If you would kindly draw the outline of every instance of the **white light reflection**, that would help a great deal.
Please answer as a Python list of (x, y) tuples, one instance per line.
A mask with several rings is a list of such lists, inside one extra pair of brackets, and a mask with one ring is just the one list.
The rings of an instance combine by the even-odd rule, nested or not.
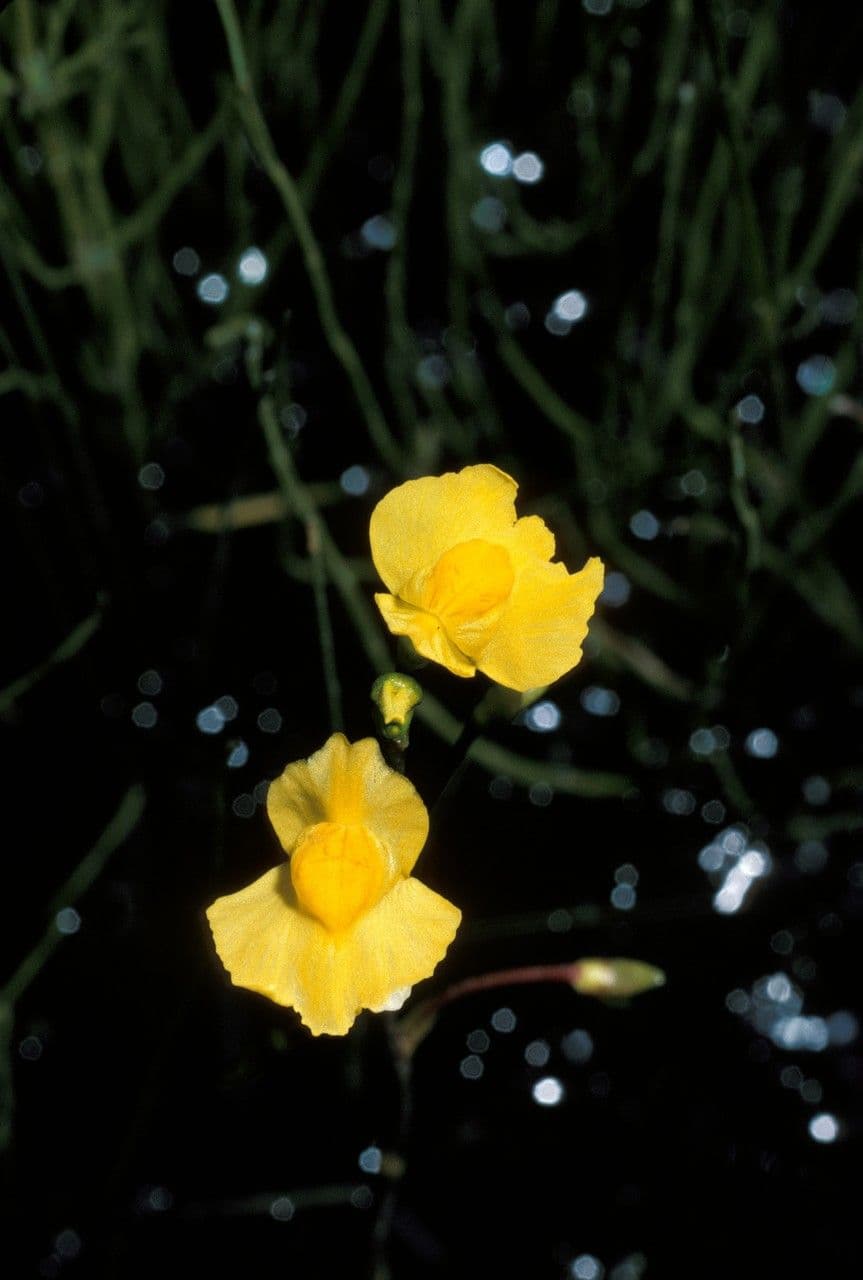
[(506, 1034), (513, 1032), (517, 1024), (517, 1020), (515, 1015), (511, 1008), (503, 1007), (495, 1011), (491, 1018), (491, 1024), (494, 1030), (499, 1033)]
[(578, 290), (573, 289), (562, 293), (554, 302), (552, 310), (561, 320), (574, 323), (582, 319), (587, 312), (588, 306), (586, 296)]
[(721, 881), (713, 898), (714, 909), (721, 914), (734, 914), (740, 909), (753, 883), (767, 875), (773, 866), (766, 846), (750, 844), (747, 834), (741, 827), (731, 827), (724, 830), (699, 852), (698, 863), (714, 882)]
[(647, 541), (654, 540), (660, 532), (660, 524), (655, 515), (648, 510), (644, 509), (634, 513), (629, 522), (630, 529), (637, 538)]
[(594, 1255), (582, 1254), (573, 1261), (570, 1266), (570, 1274), (577, 1280), (602, 1280), (604, 1273), (604, 1268), (602, 1264)]
[(370, 484), (370, 473), (365, 467), (356, 464), (349, 467), (341, 474), (339, 482), (343, 491), (351, 496), (362, 496), (367, 492)]
[(542, 1067), (548, 1064), (550, 1056), (550, 1045), (544, 1040), (538, 1039), (529, 1043), (525, 1049), (524, 1054), (525, 1059), (528, 1065), (535, 1067)]
[(256, 806), (255, 801), (252, 795), (248, 793), (243, 793), (236, 797), (232, 803), (232, 812), (238, 817), (247, 819), (253, 817), (255, 812)]
[(489, 1049), (491, 1041), (486, 1031), (482, 1029), (475, 1029), (469, 1033), (466, 1039), (466, 1043), (469, 1050), (474, 1054), (481, 1054), (485, 1052)]
[(589, 1031), (577, 1028), (568, 1033), (561, 1042), (561, 1050), (568, 1061), (579, 1064), (587, 1062), (593, 1054), (594, 1043)]
[(159, 672), (153, 669), (149, 669), (140, 675), (137, 682), (137, 686), (140, 693), (150, 697), (158, 695), (161, 691), (163, 686), (162, 678)]
[(425, 356), (418, 362), (416, 370), (416, 379), (421, 388), (431, 391), (437, 391), (444, 387), (449, 380), (449, 365), (445, 357), (436, 353)]
[(839, 1135), (839, 1125), (836, 1117), (829, 1113), (824, 1112), (811, 1117), (808, 1127), (810, 1135), (814, 1140), (820, 1143), (833, 1143)]
[[(850, 1016), (841, 1012), (828, 1019), (803, 1014), (803, 992), (784, 971), (778, 971), (756, 980), (749, 994), (739, 988), (729, 993), (725, 1001), (727, 1009), (746, 1019), (761, 1034), (768, 1038), (777, 1048), (791, 1052), (823, 1052), (829, 1044), (844, 1042), (834, 1036), (835, 1020)], [(803, 1077), (796, 1069), (783, 1071), (782, 1083), (794, 1087), (802, 1087)], [(840, 1035), (849, 1032), (856, 1036), (856, 1021), (851, 1014), (853, 1028), (839, 1021)], [(820, 1091), (816, 1098), (814, 1089), (810, 1089), (807, 1101), (816, 1102), (820, 1100)]]
[(545, 317), (545, 329), (556, 336), (565, 336), (571, 331), (572, 327), (586, 316), (588, 309), (588, 303), (584, 294), (580, 290), (572, 289), (564, 292), (557, 297)]
[(486, 173), (495, 177), (506, 177), (512, 172), (513, 162), (513, 156), (511, 150), (505, 143), (497, 141), (488, 145), (480, 152), (479, 163)]
[(158, 720), (158, 712), (151, 702), (146, 701), (136, 704), (131, 713), (133, 722), (137, 727), (147, 729), (153, 728), (156, 724)]
[(600, 717), (610, 717), (616, 715), (620, 707), (620, 700), (615, 691), (599, 686), (589, 686), (581, 692), (580, 701), (582, 706), (589, 714)]
[(734, 408), (739, 421), (748, 425), (756, 425), (762, 421), (765, 411), (764, 403), (757, 395), (749, 394), (742, 398)]
[(254, 246), (249, 246), (241, 255), (238, 265), (238, 274), (241, 281), (245, 284), (251, 286), (256, 286), (264, 282), (268, 272), (268, 263), (265, 255), (260, 249)]
[(360, 1153), (358, 1160), (358, 1165), (363, 1172), (371, 1174), (376, 1174), (380, 1173), (382, 1165), (382, 1152), (377, 1146), (369, 1146)]
[(617, 909), (625, 911), (633, 909), (636, 904), (637, 896), (635, 888), (628, 884), (617, 884), (611, 892), (610, 897), (611, 904)]
[(540, 1106), (556, 1106), (564, 1099), (564, 1087), (559, 1079), (549, 1076), (538, 1080), (534, 1085), (532, 1091), (533, 1098)]
[(817, 397), (827, 395), (832, 391), (836, 376), (836, 371), (834, 363), (828, 356), (819, 354), (810, 357), (799, 365), (796, 372), (796, 381), (805, 394)]
[(471, 1080), (478, 1080), (484, 1074), (484, 1064), (479, 1056), (472, 1054), (462, 1060), (459, 1067), (460, 1073), (464, 1079)]
[(201, 710), (196, 717), (196, 725), (199, 731), (207, 735), (218, 735), (225, 726), (225, 717), (222, 711), (217, 705), (213, 704)]
[(666, 812), (675, 816), (689, 816), (695, 809), (695, 797), (689, 790), (681, 788), (668, 788), (662, 794), (662, 805)]
[(560, 726), (562, 718), (560, 708), (553, 701), (545, 700), (532, 705), (524, 714), (524, 722), (527, 728), (538, 733), (546, 733), (554, 731)]
[(209, 305), (218, 305), (224, 302), (229, 295), (230, 289), (226, 278), (218, 273), (210, 273), (202, 278), (197, 287), (197, 293), (200, 300)]
[(293, 1203), (287, 1196), (282, 1196), (275, 1199), (270, 1206), (270, 1214), (273, 1219), (277, 1221), (288, 1222), (293, 1218), (295, 1210)]
[(631, 587), (628, 578), (622, 573), (614, 571), (606, 575), (603, 591), (599, 598), (599, 602), (615, 607), (619, 607), (625, 604), (631, 595)]
[(66, 935), (72, 935), (79, 931), (81, 924), (81, 917), (75, 908), (71, 907), (64, 907), (55, 915), (55, 926), (60, 933)]
[(496, 197), (488, 195), (479, 199), (473, 206), (471, 210), (471, 220), (479, 229), (488, 233), (495, 233), (502, 230), (506, 222), (507, 215), (506, 206)]
[(380, 1005), (375, 1007), (375, 1012), (397, 1012), (403, 1007), (410, 995), (412, 990), (412, 986), (404, 986), (395, 989)]
[(143, 465), (138, 472), (138, 482), (141, 488), (150, 491), (155, 491), (163, 486), (165, 479), (165, 473), (161, 465), (155, 462), (150, 462)]
[(719, 825), (724, 821), (726, 814), (726, 808), (722, 802), (714, 799), (705, 803), (702, 807), (701, 814), (704, 821), (711, 825)]
[(768, 728), (759, 728), (750, 732), (744, 742), (744, 750), (751, 756), (761, 759), (769, 759), (775, 757), (779, 748), (779, 740), (776, 734)]
[(270, 707), (261, 712), (257, 718), (257, 724), (259, 729), (263, 732), (270, 734), (275, 734), (279, 732), (282, 726), (282, 717), (280, 712), (275, 708)]
[(397, 231), (390, 219), (384, 215), (379, 214), (371, 217), (364, 222), (361, 228), (360, 235), (363, 242), (367, 247), (381, 251), (389, 251), (394, 247), (397, 241)]
[(172, 263), (174, 269), (178, 274), (189, 277), (196, 275), (200, 268), (201, 262), (199, 255), (193, 248), (186, 246), (177, 250), (173, 256)]
[(512, 163), (512, 173), (516, 180), (523, 184), (532, 185), (540, 181), (544, 174), (545, 166), (540, 157), (534, 152), (529, 151), (523, 153), (516, 157)]
[(704, 495), (707, 490), (707, 481), (703, 473), (697, 469), (692, 469), (683, 475), (680, 479), (679, 483), (681, 491), (687, 496), (694, 497), (699, 497)]

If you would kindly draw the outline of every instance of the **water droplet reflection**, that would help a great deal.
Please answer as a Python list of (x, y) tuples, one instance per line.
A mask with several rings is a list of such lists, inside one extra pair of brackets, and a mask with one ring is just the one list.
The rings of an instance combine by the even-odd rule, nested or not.
[(570, 1264), (570, 1273), (574, 1280), (602, 1280), (604, 1273), (604, 1268), (602, 1264), (595, 1256), (588, 1254), (581, 1254)]
[(549, 1107), (559, 1105), (564, 1097), (564, 1087), (560, 1080), (554, 1077), (544, 1077), (534, 1084), (532, 1090), (532, 1096), (539, 1105)]
[(368, 470), (360, 465), (352, 465), (342, 472), (339, 483), (343, 491), (350, 496), (362, 496), (368, 491), (370, 484), (370, 475)]
[(256, 286), (264, 282), (268, 273), (268, 262), (266, 257), (260, 249), (255, 246), (251, 246), (244, 251), (239, 260), (237, 271), (240, 281), (249, 286)]
[(831, 392), (835, 383), (836, 371), (834, 363), (827, 355), (812, 355), (799, 365), (796, 372), (796, 379), (799, 386), (808, 396), (824, 396)]
[(280, 1196), (274, 1200), (270, 1206), (270, 1216), (275, 1220), (281, 1222), (288, 1222), (293, 1218), (295, 1211), (293, 1203), (288, 1196)]
[(224, 276), (218, 273), (210, 273), (200, 280), (197, 287), (197, 294), (200, 300), (208, 305), (220, 305), (228, 298), (230, 290), (228, 283)]
[(529, 151), (517, 156), (512, 163), (512, 173), (516, 180), (524, 184), (533, 185), (542, 179), (545, 166), (540, 157), (535, 152)]
[(749, 394), (742, 398), (735, 407), (736, 415), (739, 421), (748, 425), (755, 425), (761, 422), (765, 413), (765, 407), (763, 402), (757, 395)]
[(186, 246), (177, 250), (173, 256), (172, 263), (175, 271), (182, 276), (191, 277), (197, 274), (202, 263), (198, 254), (193, 248)]
[(550, 1045), (544, 1040), (539, 1039), (531, 1042), (526, 1046), (524, 1053), (525, 1059), (529, 1066), (542, 1067), (548, 1063), (550, 1056)]
[(654, 540), (660, 532), (660, 524), (657, 518), (651, 511), (644, 509), (634, 513), (629, 522), (630, 529), (637, 538), (647, 541)]
[(474, 1054), (472, 1054), (462, 1060), (459, 1067), (460, 1073), (464, 1079), (471, 1080), (478, 1080), (484, 1073), (484, 1065), (480, 1057)]
[(380, 1173), (382, 1165), (382, 1152), (377, 1146), (369, 1146), (360, 1153), (358, 1160), (358, 1165), (362, 1171), (371, 1174), (376, 1174)]
[(55, 927), (61, 934), (70, 935), (77, 933), (81, 925), (81, 917), (75, 908), (71, 907), (64, 907), (55, 915)]
[(504, 177), (510, 174), (512, 170), (513, 157), (510, 149), (504, 142), (493, 142), (485, 147), (480, 153), (479, 162), (486, 173), (495, 177)]
[(508, 1034), (514, 1031), (517, 1024), (517, 1019), (512, 1009), (508, 1007), (502, 1007), (495, 1011), (491, 1018), (491, 1024), (494, 1030), (502, 1034)]
[(834, 1142), (839, 1134), (839, 1124), (834, 1115), (824, 1112), (813, 1116), (809, 1122), (808, 1128), (810, 1135), (815, 1141), (823, 1144)]
[(549, 700), (545, 700), (533, 704), (524, 714), (523, 721), (527, 728), (538, 733), (545, 733), (552, 732), (559, 728), (562, 720), (562, 714), (557, 704)]

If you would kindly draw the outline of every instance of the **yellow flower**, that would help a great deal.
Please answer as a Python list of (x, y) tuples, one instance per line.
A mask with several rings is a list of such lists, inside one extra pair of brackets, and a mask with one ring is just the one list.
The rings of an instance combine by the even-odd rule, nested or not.
[(239, 892), (217, 899), (207, 911), (217, 951), (233, 982), (295, 1009), (313, 1034), (345, 1035), (361, 1009), (399, 1008), (413, 984), (430, 975), (454, 938), (461, 917), (459, 910), (410, 875), (428, 833), (428, 814), (412, 783), (386, 765), (375, 740), (365, 739), (353, 744), (337, 732), (308, 760), (290, 764), (269, 788), (267, 812), (290, 862), (270, 871)]
[(603, 583), (603, 566), (599, 558), (591, 558), (580, 572), (570, 575), (562, 563), (550, 563), (555, 551), (554, 536), (539, 516), (515, 517), (516, 481), (493, 465), (480, 464), (452, 473), (409, 481), (388, 492), (372, 513), (370, 528), (371, 556), (390, 593), (374, 597), (391, 633), (408, 636), (418, 652), (460, 676), (473, 676), (478, 669), (503, 686), (522, 692), (554, 682), (578, 663), (590, 616)]

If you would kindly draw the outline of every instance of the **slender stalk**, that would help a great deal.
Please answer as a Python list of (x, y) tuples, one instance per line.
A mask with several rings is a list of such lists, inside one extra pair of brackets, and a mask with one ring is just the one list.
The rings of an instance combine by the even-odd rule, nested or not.
[(349, 380), (371, 439), (384, 462), (400, 475), (408, 469), (408, 462), (390, 431), (370, 380), (354, 345), (341, 323), (322, 252), (312, 229), (297, 185), (278, 155), (267, 124), (258, 104), (249, 71), (240, 27), (233, 0), (215, 0), (225, 33), (236, 87), (238, 91), (237, 108), (261, 164), (281, 198), (299, 246), (315, 300), (322, 329), (332, 352)]
[(336, 660), (335, 646), (332, 623), (327, 595), (327, 576), (325, 560), (321, 547), (320, 524), (318, 520), (310, 519), (306, 522), (307, 545), (312, 567), (312, 581), (317, 625), (319, 634), (331, 732), (341, 731), (344, 725), (341, 690)]

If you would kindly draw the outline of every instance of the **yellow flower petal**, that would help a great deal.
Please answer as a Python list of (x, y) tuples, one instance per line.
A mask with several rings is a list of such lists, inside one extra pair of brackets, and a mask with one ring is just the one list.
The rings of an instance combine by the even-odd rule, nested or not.
[(539, 516), (521, 517), (516, 523), (512, 532), (511, 548), (518, 562), (523, 562), (524, 558), (548, 561), (554, 556), (556, 546), (554, 534)]
[(455, 647), (449, 638), (441, 622), (432, 615), (391, 595), (382, 593), (375, 596), (375, 600), (387, 626), (391, 633), (408, 637), (416, 650), (421, 656), (444, 666), (456, 675), (468, 677), (475, 675), (476, 665)]
[(444, 955), (459, 926), (460, 911), (414, 878), (402, 879), (372, 908), (341, 934), (334, 935), (298, 907), (288, 865), (269, 871), (242, 891), (215, 900), (207, 913), (218, 953), (235, 984), (257, 991), (282, 1005), (296, 1009), (313, 1034), (345, 1035), (361, 1008), (384, 1008), (396, 992), (429, 976)]
[(290, 854), (306, 829), (323, 822), (345, 825), (363, 825), (373, 834), (404, 876), (410, 873), (425, 842), (428, 832), (428, 816), (424, 804), (410, 781), (387, 766), (375, 739), (367, 738), (351, 745), (341, 733), (332, 735), (320, 750), (307, 760), (290, 764), (270, 786), (267, 797), (267, 812), (283, 848)]
[(391, 633), (408, 636), (419, 654), (441, 664), (458, 676), (471, 677), (478, 669), (505, 687), (522, 692), (554, 682), (578, 663), (589, 620), (603, 582), (602, 562), (592, 559), (579, 574), (570, 575), (562, 564), (550, 562), (555, 552), (555, 538), (542, 519), (533, 515), (516, 520), (514, 498), (517, 486), (511, 478), (492, 466), (474, 466), (457, 473), (407, 482), (388, 493), (372, 514), (370, 531), (373, 559), (390, 593), (374, 597)]
[(512, 528), (516, 518), (514, 504), (517, 486), (514, 480), (495, 466), (481, 463), (458, 472), (408, 481), (392, 490), (379, 502), (372, 513), (370, 531), (372, 556), (378, 572), (391, 593), (401, 596), (403, 587), (418, 573), (434, 566), (443, 554), (457, 544), (474, 539), (490, 538)]
[(475, 651), (477, 666), (497, 683), (521, 692), (553, 683), (578, 663), (596, 600), (603, 586), (604, 570), (601, 560), (593, 557), (579, 573), (569, 575), (562, 564), (545, 564), (538, 562), (524, 568), (500, 617), (485, 635), (456, 633), (455, 640), (460, 648), (479, 647)]

